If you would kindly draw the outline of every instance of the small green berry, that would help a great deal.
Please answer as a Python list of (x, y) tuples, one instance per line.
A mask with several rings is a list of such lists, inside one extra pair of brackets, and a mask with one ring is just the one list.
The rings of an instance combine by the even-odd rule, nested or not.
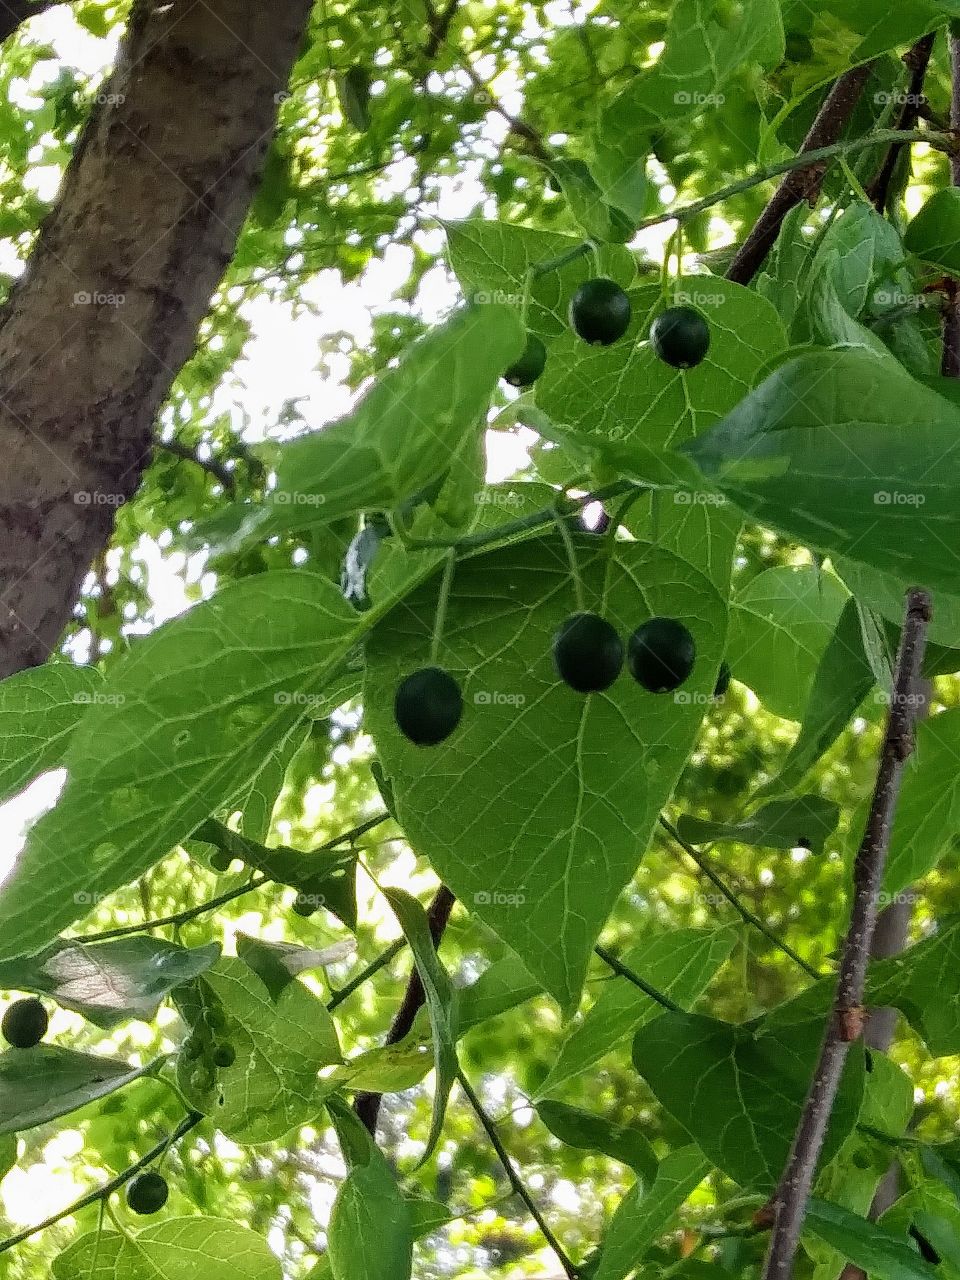
[(13, 1048), (25, 1049), (34, 1047), (40, 1043), (46, 1033), (49, 1023), (48, 1015), (41, 1001), (36, 996), (15, 1001), (6, 1011), (0, 1024), (3, 1036)]

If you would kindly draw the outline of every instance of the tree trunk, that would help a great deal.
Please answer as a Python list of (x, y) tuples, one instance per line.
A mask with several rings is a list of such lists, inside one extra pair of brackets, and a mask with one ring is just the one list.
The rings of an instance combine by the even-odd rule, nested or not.
[(44, 225), (26, 271), (0, 316), (0, 678), (44, 661), (68, 623), (88, 567), (110, 538), (116, 507), (134, 494), (150, 454), (154, 421), (192, 347), (210, 298), (232, 255), (272, 134), (277, 110), (305, 30), (311, 0), (136, 0), (118, 63), (80, 140), (55, 208)]

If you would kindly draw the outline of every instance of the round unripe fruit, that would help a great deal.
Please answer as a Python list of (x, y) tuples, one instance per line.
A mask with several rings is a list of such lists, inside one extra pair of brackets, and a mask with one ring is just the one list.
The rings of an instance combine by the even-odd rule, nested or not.
[(233, 1045), (228, 1042), (222, 1042), (214, 1045), (213, 1058), (214, 1065), (219, 1068), (227, 1068), (233, 1065), (236, 1060), (236, 1051)]
[(31, 1048), (39, 1044), (46, 1033), (49, 1023), (48, 1015), (41, 1001), (36, 996), (15, 1001), (6, 1011), (0, 1025), (4, 1039), (13, 1047), (22, 1049)]
[(136, 1176), (127, 1186), (126, 1198), (129, 1208), (139, 1215), (148, 1215), (158, 1212), (166, 1203), (170, 1192), (165, 1177), (154, 1171), (147, 1171)]
[(622, 669), (624, 658), (622, 641), (613, 626), (603, 618), (591, 613), (578, 613), (568, 617), (554, 637), (553, 654), (556, 669), (561, 678), (571, 687), (581, 693), (601, 691), (610, 688)]
[(692, 368), (699, 364), (705, 357), (710, 345), (710, 333), (708, 324), (699, 311), (687, 306), (671, 307), (656, 318), (650, 330), (650, 343), (658, 358), (673, 367), (680, 369)]
[(732, 676), (732, 672), (728, 663), (724, 659), (720, 666), (718, 675), (713, 695), (716, 698), (722, 698), (728, 691)]
[(420, 746), (436, 745), (448, 738), (458, 726), (462, 715), (463, 705), (462, 693), (456, 680), (444, 669), (437, 667), (425, 667), (406, 676), (397, 688), (394, 707), (396, 721), (402, 733), (412, 742)]
[(653, 693), (670, 692), (682, 685), (692, 672), (696, 654), (695, 642), (689, 630), (676, 619), (657, 617), (644, 622), (633, 634), (628, 643), (628, 663), (631, 674), (644, 688)]
[(531, 386), (543, 372), (547, 357), (546, 349), (540, 338), (533, 334), (528, 334), (525, 350), (517, 361), (507, 369), (503, 376), (505, 381), (517, 388), (525, 388)]
[(230, 855), (222, 851), (219, 851), (211, 856), (209, 865), (215, 872), (224, 872), (228, 870), (232, 863), (233, 859)]
[(586, 282), (577, 289), (570, 303), (569, 316), (571, 326), (580, 338), (589, 343), (599, 345), (610, 345), (624, 335), (630, 323), (632, 311), (629, 295), (611, 279), (597, 278)]

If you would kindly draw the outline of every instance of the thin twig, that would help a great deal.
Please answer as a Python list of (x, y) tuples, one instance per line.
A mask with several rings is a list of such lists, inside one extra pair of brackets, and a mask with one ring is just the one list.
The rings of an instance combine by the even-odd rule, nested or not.
[(67, 1217), (73, 1215), (92, 1204), (99, 1202), (104, 1203), (112, 1193), (122, 1187), (144, 1168), (164, 1153), (205, 1118), (200, 1112), (190, 1112), (180, 1123), (175, 1130), (158, 1143), (144, 1156), (110, 1180), (52, 1216), (33, 1226), (25, 1229), (14, 1236), (0, 1242), (0, 1253), (6, 1252)]
[(671, 998), (648, 983), (603, 946), (597, 944), (594, 948), (595, 954), (616, 973), (629, 981), (662, 1007), (672, 1012), (684, 1012), (681, 1006), (674, 1002)]
[(915, 688), (919, 676), (931, 611), (930, 597), (924, 590), (912, 589), (907, 593), (905, 616), (895, 673), (894, 687), (871, 805), (853, 869), (853, 898), (850, 922), (842, 949), (835, 997), (816, 1067), (787, 1162), (771, 1206), (773, 1228), (762, 1280), (789, 1280), (818, 1161), (850, 1044), (861, 1036), (864, 1024), (863, 1001), (867, 968), (878, 911), (878, 898), (903, 771), (914, 744)]
[[(756, 274), (776, 240), (785, 217), (795, 206), (819, 192), (822, 172), (816, 160), (812, 169), (808, 165), (791, 171), (780, 185), (736, 254), (727, 272), (727, 278), (737, 283), (748, 284)], [(872, 69), (872, 63), (849, 69), (836, 81), (823, 103), (804, 140), (801, 153), (816, 153), (826, 146), (836, 143), (851, 117)]]
[(516, 1171), (511, 1158), (501, 1140), (494, 1124), (461, 1069), (458, 1069), (458, 1081), (497, 1155), (514, 1190), (521, 1199), (549, 1245), (559, 1260), (569, 1280), (577, 1280), (578, 1271), (545, 1220)]
[(336, 991), (327, 1004), (327, 1009), (330, 1013), (341, 1004), (378, 972), (391, 962), (393, 958), (401, 952), (407, 944), (406, 939), (401, 937), (393, 942), (363, 970), (341, 988)]
[[(902, 58), (911, 73), (905, 97), (902, 103), (896, 127), (904, 131), (913, 129), (920, 116), (920, 112), (925, 102), (923, 88), (936, 33), (932, 32), (917, 41)], [(867, 188), (867, 193), (878, 212), (882, 213), (886, 207), (891, 183), (898, 159), (905, 144), (901, 141), (891, 144), (877, 174)]]
[(683, 838), (675, 826), (665, 817), (661, 815), (660, 824), (668, 833), (694, 861), (702, 872), (734, 908), (745, 922), (758, 930), (771, 944), (790, 958), (812, 978), (818, 980), (824, 976), (804, 959), (757, 916), (742, 904), (730, 888), (726, 885), (709, 864), (702, 852)]
[[(195, 906), (167, 916), (91, 934), (77, 935), (68, 940), (86, 944), (104, 941), (170, 926), (180, 926), (263, 886), (274, 881), (272, 877), (264, 875)], [(213, 844), (222, 850), (242, 859), (244, 845), (254, 844), (215, 820), (209, 819), (194, 833), (195, 837)], [(334, 837), (310, 853), (325, 852), (345, 843), (349, 843), (389, 818), (389, 814), (385, 811)], [(269, 849), (267, 853), (278, 853), (277, 849)]]
[(191, 462), (215, 478), (221, 485), (227, 494), (234, 495), (236, 488), (236, 479), (233, 473), (223, 464), (214, 459), (202, 459), (195, 450), (186, 445), (176, 441), (158, 441), (157, 447), (172, 456), (182, 460)]
[[(418, 970), (414, 964), (400, 1007), (391, 1024), (385, 1042), (387, 1046), (399, 1044), (412, 1028), (416, 1015), (425, 1002), (425, 994)], [(426, 911), (434, 946), (438, 945), (443, 935), (456, 899), (446, 885), (440, 885)], [(359, 1092), (354, 1099), (353, 1109), (371, 1134), (375, 1135), (383, 1092)]]

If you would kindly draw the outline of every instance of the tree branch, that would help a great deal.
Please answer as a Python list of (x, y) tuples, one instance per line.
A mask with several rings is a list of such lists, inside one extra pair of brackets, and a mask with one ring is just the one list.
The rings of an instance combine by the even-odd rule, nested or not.
[(220, 483), (227, 494), (233, 497), (236, 487), (236, 480), (233, 472), (213, 458), (207, 459), (200, 458), (196, 450), (176, 441), (159, 441), (157, 447), (172, 456), (193, 463), (212, 476)]
[[(727, 279), (745, 285), (753, 279), (776, 240), (787, 213), (805, 199), (814, 199), (818, 193), (822, 179), (822, 167), (817, 163), (810, 167), (797, 168), (785, 177), (738, 251), (727, 272)], [(801, 154), (815, 151), (836, 142), (851, 117), (872, 69), (872, 62), (847, 70), (835, 83), (823, 103), (804, 140)]]
[(27, 1228), (15, 1235), (0, 1242), (0, 1253), (6, 1252), (53, 1225), (93, 1204), (106, 1201), (113, 1192), (121, 1188), (143, 1169), (164, 1153), (205, 1118), (201, 1113), (191, 1112), (180, 1122), (177, 1128), (158, 1143), (140, 1159), (107, 1182), (83, 1196), (69, 1206), (34, 1226)]
[(549, 1227), (516, 1171), (512, 1161), (497, 1132), (496, 1127), (461, 1069), (458, 1069), (458, 1081), (497, 1155), (514, 1190), (521, 1199), (549, 1245), (559, 1260), (569, 1280), (577, 1280), (578, 1271)]
[[(418, 970), (414, 964), (400, 1007), (392, 1022), (385, 1041), (386, 1046), (394, 1045), (402, 1041), (411, 1029), (416, 1015), (425, 1002), (425, 994)], [(445, 885), (441, 885), (437, 890), (427, 910), (427, 916), (434, 947), (438, 946), (444, 932), (456, 898)], [(376, 1092), (359, 1092), (354, 1099), (353, 1109), (371, 1134), (375, 1135), (383, 1094)]]
[(0, 42), (4, 41), (16, 31), (25, 21), (50, 9), (63, 2), (63, 0), (0, 0)]
[[(896, 127), (905, 131), (914, 129), (922, 108), (925, 104), (923, 88), (936, 33), (932, 32), (917, 41), (903, 57), (904, 62), (910, 70), (911, 74), (905, 98), (902, 104)], [(878, 172), (867, 188), (867, 193), (879, 213), (883, 213), (887, 203), (891, 181), (901, 152), (905, 144), (901, 142), (891, 145)]]
[(789, 1280), (818, 1161), (850, 1044), (861, 1036), (864, 1024), (863, 1000), (867, 968), (878, 911), (878, 898), (904, 766), (913, 748), (915, 713), (914, 691), (919, 675), (931, 613), (931, 599), (925, 591), (912, 588), (907, 594), (905, 617), (895, 672), (894, 687), (871, 806), (853, 870), (853, 900), (849, 927), (843, 944), (835, 996), (816, 1067), (787, 1162), (772, 1204), (773, 1228), (762, 1280)]

